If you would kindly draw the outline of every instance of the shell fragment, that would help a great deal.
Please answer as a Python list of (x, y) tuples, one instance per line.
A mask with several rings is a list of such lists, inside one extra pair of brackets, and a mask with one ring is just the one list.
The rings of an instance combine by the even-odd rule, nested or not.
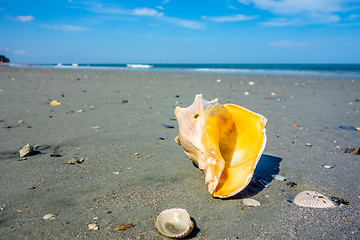
[(46, 220), (51, 221), (55, 219), (55, 215), (53, 214), (47, 214), (43, 216), (43, 219)]
[(274, 174), (270, 176), (272, 177), (272, 178), (279, 181), (284, 181), (287, 179), (284, 177), (280, 175)]
[(88, 224), (88, 229), (90, 230), (94, 230), (95, 231), (99, 230), (99, 226), (96, 224)]
[(243, 199), (243, 204), (249, 207), (257, 207), (261, 205), (260, 202), (254, 199), (246, 198), (247, 199)]

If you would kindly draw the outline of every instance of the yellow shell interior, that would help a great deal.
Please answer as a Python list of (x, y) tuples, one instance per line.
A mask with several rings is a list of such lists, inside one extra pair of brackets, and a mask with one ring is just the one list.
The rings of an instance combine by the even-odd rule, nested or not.
[(202, 95), (197, 95), (193, 104), (187, 108), (176, 108), (175, 113), (179, 122), (179, 141), (187, 156), (197, 164), (199, 168), (205, 171), (205, 181), (209, 191), (212, 196), (222, 198), (231, 197), (245, 188), (249, 183), (254, 173), (255, 168), (266, 145), (266, 135), (265, 126), (268, 119), (247, 109), (233, 104), (220, 105), (216, 99), (212, 101), (207, 101), (202, 98)]
[(208, 151), (216, 151), (216, 155), (223, 158), (225, 165), (223, 170), (220, 176), (218, 184), (213, 192), (213, 196), (218, 197), (224, 197), (231, 193), (240, 191), (248, 185), (252, 177), (258, 160), (259, 154), (263, 147), (263, 142), (265, 137), (264, 124), (261, 117), (246, 109), (236, 105), (230, 104), (226, 104), (221, 107), (216, 106), (207, 117), (205, 120), (203, 138), (203, 142)]

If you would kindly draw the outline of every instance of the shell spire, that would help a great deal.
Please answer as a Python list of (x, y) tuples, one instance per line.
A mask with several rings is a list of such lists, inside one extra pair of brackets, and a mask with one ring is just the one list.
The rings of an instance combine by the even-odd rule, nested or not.
[(179, 125), (179, 134), (177, 141), (182, 147), (185, 153), (199, 168), (205, 172), (205, 180), (209, 193), (215, 197), (225, 198), (233, 196), (245, 188), (249, 183), (253, 175), (255, 168), (266, 145), (266, 132), (265, 127), (267, 120), (264, 116), (255, 113), (242, 107), (232, 104), (221, 105), (217, 99), (210, 101), (205, 100), (201, 94), (195, 96), (194, 102), (189, 107), (185, 108), (176, 107), (175, 112)]

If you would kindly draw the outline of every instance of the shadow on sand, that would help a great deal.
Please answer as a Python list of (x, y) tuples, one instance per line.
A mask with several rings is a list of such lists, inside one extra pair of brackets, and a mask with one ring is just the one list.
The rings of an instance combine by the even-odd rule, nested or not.
[(255, 170), (254, 175), (251, 181), (247, 187), (242, 191), (236, 195), (230, 198), (228, 198), (229, 200), (234, 199), (240, 199), (252, 197), (260, 192), (264, 189), (264, 186), (260, 184), (258, 180), (263, 180), (268, 183), (269, 183), (273, 180), (271, 177), (272, 174), (278, 174), (279, 172), (279, 167), (281, 160), (283, 159), (278, 157), (269, 155), (263, 154), (260, 159)]

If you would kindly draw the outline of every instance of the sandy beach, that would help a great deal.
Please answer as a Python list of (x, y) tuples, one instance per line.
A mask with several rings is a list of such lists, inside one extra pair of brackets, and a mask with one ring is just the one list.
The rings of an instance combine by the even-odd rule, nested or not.
[[(360, 239), (360, 197), (360, 155), (344, 153), (344, 149), (351, 147), (360, 147), (360, 131), (337, 129), (341, 125), (360, 127), (360, 78), (340, 77), (220, 74), (165, 72), (119, 71), (20, 68), (0, 67), (0, 239), (167, 239), (158, 232), (155, 226), (156, 217), (162, 210), (170, 208), (186, 208), (195, 223), (195, 228), (188, 239)], [(212, 198), (205, 185), (203, 172), (194, 166), (174, 140), (178, 133), (178, 125), (174, 113), (175, 106), (186, 107), (193, 102), (195, 95), (201, 93), (208, 101), (217, 97), (221, 103), (235, 103), (267, 117), (267, 145), (256, 170), (253, 180), (245, 190), (234, 197), (227, 199)], [(330, 209), (316, 209), (300, 207), (292, 202), (297, 194), (306, 190), (318, 191), (329, 197), (335, 197), (347, 200), (349, 204)], [(19, 150), (28, 143), (36, 148), (37, 154), (24, 158), (19, 158)], [(248, 197), (258, 200), (262, 206), (250, 208), (244, 205), (241, 200)], [(115, 227), (123, 223), (132, 223), (136, 227), (121, 231), (114, 231)], [(85, 159), (81, 164), (69, 165), (67, 161), (75, 157)], [(272, 173), (286, 177), (287, 181), (278, 181), (271, 178)], [(89, 230), (87, 225), (93, 223), (99, 225), (99, 231)], [(265, 188), (256, 181), (261, 178), (271, 185)], [(57, 100), (63, 104), (57, 106), (49, 106), (51, 100)], [(45, 214), (54, 214), (54, 220), (43, 220)], [(289, 187), (288, 182), (295, 182), (297, 186)], [(166, 129), (163, 124), (174, 126)], [(333, 166), (329, 170), (324, 165)]]

